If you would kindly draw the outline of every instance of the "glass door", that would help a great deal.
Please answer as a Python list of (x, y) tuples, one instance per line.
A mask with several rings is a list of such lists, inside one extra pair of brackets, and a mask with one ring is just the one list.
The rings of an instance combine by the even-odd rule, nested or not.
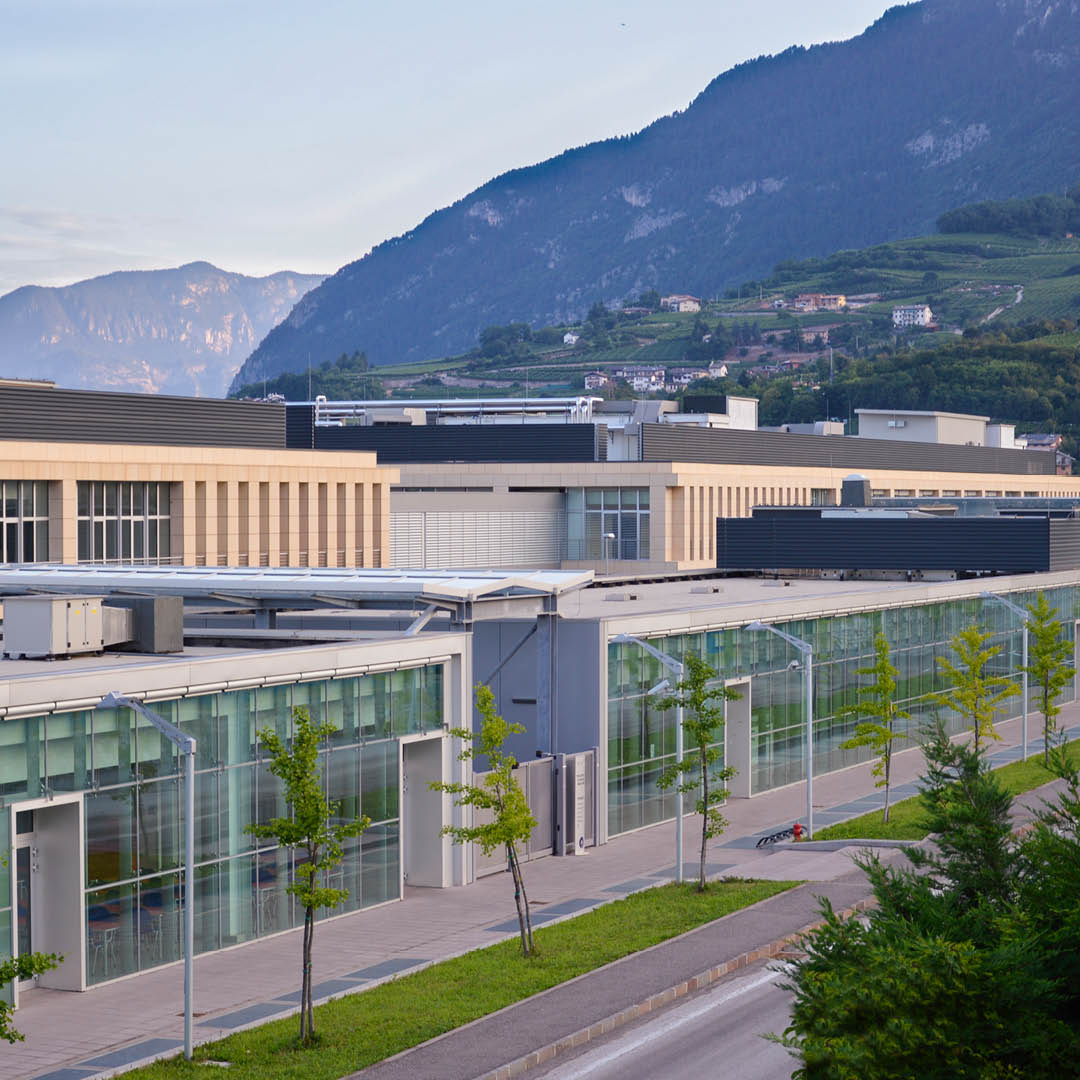
[[(34, 828), (34, 811), (24, 811), (16, 813), (15, 872), (14, 876), (16, 912), (16, 943), (19, 956), (33, 952), (34, 931), (33, 926), (34, 892), (34, 879), (38, 869), (38, 850)], [(35, 985), (36, 979), (21, 980), (20, 985), (26, 987)]]

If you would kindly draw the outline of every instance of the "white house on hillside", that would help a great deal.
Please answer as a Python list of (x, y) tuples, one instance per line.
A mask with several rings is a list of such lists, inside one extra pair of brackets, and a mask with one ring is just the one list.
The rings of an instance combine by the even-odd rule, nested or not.
[(661, 299), (661, 310), (683, 313), (694, 313), (701, 311), (701, 300), (689, 294), (672, 294)]
[(894, 308), (892, 314), (893, 325), (898, 328), (915, 327), (925, 327), (931, 325), (934, 321), (933, 312), (927, 303), (919, 305), (902, 305)]

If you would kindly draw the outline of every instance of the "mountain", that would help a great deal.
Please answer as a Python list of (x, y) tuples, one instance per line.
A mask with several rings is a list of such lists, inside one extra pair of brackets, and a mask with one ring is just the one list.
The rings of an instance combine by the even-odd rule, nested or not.
[(306, 365), (362, 349), (376, 366), (422, 360), (471, 348), (482, 326), (521, 320), (537, 325), (577, 321), (596, 300), (617, 301), (651, 288), (713, 296), (788, 259), (821, 255), (930, 231), (938, 215), (971, 199), (998, 199), (1063, 188), (1080, 176), (1080, 5), (1070, 0), (924, 0), (888, 11), (862, 35), (846, 42), (786, 51), (739, 65), (717, 78), (684, 111), (657, 121), (635, 135), (580, 147), (546, 162), (502, 175), (338, 272), (305, 297), (244, 363), (235, 385)]
[(202, 261), (171, 269), (114, 273), (59, 288), (26, 286), (0, 297), (0, 375), (51, 379), (68, 387), (222, 396), (243, 358), (322, 276), (280, 272), (260, 279), (227, 272)]

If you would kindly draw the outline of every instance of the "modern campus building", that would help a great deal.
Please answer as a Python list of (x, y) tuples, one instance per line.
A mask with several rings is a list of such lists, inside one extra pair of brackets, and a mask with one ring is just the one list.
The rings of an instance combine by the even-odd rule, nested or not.
[[(658, 712), (647, 693), (662, 673), (629, 633), (679, 657), (696, 650), (743, 696), (727, 706), (723, 759), (737, 768), (731, 795), (745, 798), (805, 778), (801, 680), (788, 645), (744, 625), (761, 619), (814, 645), (814, 767), (821, 773), (863, 761), (867, 752), (841, 749), (852, 723), (845, 717), (879, 628), (889, 637), (913, 727), (927, 718), (950, 636), (974, 620), (994, 629), (1002, 673), (1019, 670), (1020, 628), (1006, 608), (979, 596), (989, 586), (1022, 602), (1045, 590), (1073, 640), (1080, 607), (1080, 570), (1072, 556), (1028, 574), (949, 581), (824, 580), (798, 559), (801, 577), (726, 576), (716, 519), (751, 521), (755, 507), (826, 509), (841, 504), (845, 479), (856, 469), (872, 502), (1044, 507), (1071, 516), (1080, 500), (1080, 479), (1055, 475), (1052, 456), (992, 447), (759, 431), (742, 399), (699, 403), (683, 414), (655, 402), (603, 409), (590, 399), (513, 405), (518, 418), (450, 405), (315, 424), (315, 405), (213, 402), (0, 385), (0, 599), (38, 592), (102, 616), (93, 656), (63, 643), (52, 662), (27, 642), (18, 603), (7, 603), (0, 677), (0, 830), (12, 854), (0, 883), (0, 952), (43, 948), (69, 957), (42, 985), (81, 990), (179, 957), (180, 764), (170, 746), (130, 711), (95, 708), (109, 690), (140, 700), (197, 737), (197, 949), (225, 948), (295, 926), (289, 857), (245, 831), (282, 810), (281, 794), (254, 733), (269, 724), (286, 734), (294, 705), (335, 726), (322, 757), (329, 795), (374, 823), (350, 849), (338, 880), (351, 891), (347, 911), (400, 898), (404, 884), (450, 886), (499, 867), (438, 837), (455, 812), (426, 782), (463, 776), (448, 728), (470, 725), (472, 686), (488, 682), (505, 717), (526, 727), (514, 746), (539, 829), (528, 854), (561, 853), (572, 843), (596, 843), (673, 816), (675, 802), (654, 783), (674, 752), (674, 714)], [(162, 649), (154, 597), (185, 599), (174, 653)]]
[(38, 562), (239, 566), (379, 567), (388, 556), (390, 487), (398, 481), (398, 469), (377, 464), (374, 453), (320, 453), (286, 448), (284, 405), (77, 391), (0, 382), (0, 563)]
[[(38, 951), (63, 953), (64, 964), (39, 978), (42, 986), (75, 991), (181, 958), (183, 765), (174, 746), (131, 708), (99, 708), (110, 691), (138, 700), (197, 741), (195, 785), (195, 949), (200, 952), (229, 947), (300, 925), (304, 915), (286, 889), (296, 878), (296, 857), (270, 840), (256, 840), (246, 828), (285, 813), (281, 781), (271, 774), (257, 733), (269, 727), (288, 739), (296, 707), (334, 728), (319, 757), (324, 783), (343, 820), (366, 814), (372, 823), (347, 849), (331, 883), (350, 892), (339, 914), (402, 898), (404, 885), (442, 887), (468, 883), (477, 871), (473, 854), (440, 835), (441, 826), (462, 821), (449, 796), (429, 790), (429, 782), (468, 779), (469, 770), (449, 729), (471, 724), (471, 627), (491, 614), (538, 616), (561, 590), (582, 585), (588, 575), (411, 575), (394, 572), (115, 570), (23, 567), (0, 571), (0, 592), (6, 597), (3, 644), (6, 658), (0, 661), (0, 833), (11, 856), (0, 877), (0, 955)], [(320, 629), (257, 630), (253, 619), (219, 618), (210, 630), (189, 625), (180, 652), (157, 655), (81, 639), (68, 650), (72, 612), (98, 614), (103, 602), (129, 603), (131, 595), (184, 597), (190, 610), (347, 608), (366, 628), (339, 621)], [(61, 618), (60, 655), (25, 657), (24, 650), (41, 651), (39, 627), (50, 611)], [(425, 631), (416, 611), (443, 614), (444, 625)]]

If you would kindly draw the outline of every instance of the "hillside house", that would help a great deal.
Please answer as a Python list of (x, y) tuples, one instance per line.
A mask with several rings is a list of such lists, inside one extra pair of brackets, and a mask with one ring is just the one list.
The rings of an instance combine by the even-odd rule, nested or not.
[(708, 377), (709, 370), (701, 368), (680, 368), (671, 368), (668, 374), (667, 385), (669, 389), (676, 390), (684, 388), (699, 379)]
[(615, 369), (614, 376), (629, 383), (635, 392), (641, 393), (650, 392), (658, 392), (664, 389), (666, 372), (663, 367), (626, 366)]
[(934, 315), (928, 304), (919, 305), (902, 305), (893, 308), (892, 317), (894, 327), (898, 328), (927, 327), (934, 323)]
[(830, 342), (830, 336), (831, 332), (843, 326), (843, 323), (831, 323), (800, 329), (802, 341), (806, 344), (813, 344), (819, 336), (823, 344), (828, 345)]
[(808, 294), (799, 294), (792, 303), (794, 310), (806, 312), (823, 311), (841, 311), (847, 306), (847, 297), (842, 294), (828, 294), (810, 293)]
[(701, 299), (688, 294), (672, 294), (661, 299), (661, 310), (682, 313), (695, 313), (701, 311)]

